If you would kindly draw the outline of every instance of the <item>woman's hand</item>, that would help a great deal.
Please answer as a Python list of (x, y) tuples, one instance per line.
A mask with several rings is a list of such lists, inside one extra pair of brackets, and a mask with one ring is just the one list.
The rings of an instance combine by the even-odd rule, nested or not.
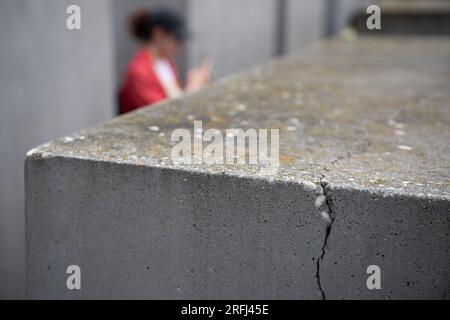
[(186, 92), (194, 92), (199, 90), (202, 88), (211, 80), (213, 67), (211, 62), (208, 60), (204, 60), (198, 68), (193, 69), (188, 72), (187, 79)]

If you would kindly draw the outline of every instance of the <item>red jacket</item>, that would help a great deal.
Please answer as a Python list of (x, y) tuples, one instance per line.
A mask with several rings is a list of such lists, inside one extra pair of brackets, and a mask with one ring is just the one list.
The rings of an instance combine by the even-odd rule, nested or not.
[[(149, 105), (167, 98), (167, 95), (153, 68), (154, 62), (154, 57), (148, 49), (141, 49), (135, 56), (128, 66), (120, 93), (120, 99), (121, 113), (125, 113), (141, 107)], [(179, 81), (178, 71), (174, 63), (170, 60), (171, 65)]]

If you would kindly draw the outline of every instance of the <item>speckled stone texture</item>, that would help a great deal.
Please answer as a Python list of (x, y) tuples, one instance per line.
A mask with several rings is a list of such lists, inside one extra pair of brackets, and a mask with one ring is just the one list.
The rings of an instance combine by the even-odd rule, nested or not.
[[(379, 37), (359, 38), (351, 33), (342, 38), (319, 44), (301, 55), (285, 58), (222, 80), (198, 93), (135, 112), (33, 149), (29, 152), (26, 162), (27, 268), (27, 289), (29, 298), (237, 298), (385, 299), (394, 298), (449, 298), (450, 136), (450, 44), (449, 38)], [(203, 120), (203, 128), (280, 128), (280, 168), (276, 174), (266, 172), (254, 165), (199, 165), (179, 166), (171, 162), (171, 132), (177, 128), (193, 129), (193, 120)], [(82, 268), (82, 291), (68, 291), (65, 285), (65, 267), (75, 263)], [(381, 290), (367, 290), (366, 267), (377, 264), (381, 269)], [(330, 223), (323, 219), (324, 210), (330, 218)], [(326, 200), (316, 207), (318, 197)]]

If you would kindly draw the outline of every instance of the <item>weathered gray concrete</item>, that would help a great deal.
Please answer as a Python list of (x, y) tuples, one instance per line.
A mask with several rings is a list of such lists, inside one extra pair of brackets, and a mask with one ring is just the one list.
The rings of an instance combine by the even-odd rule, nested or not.
[[(449, 225), (450, 205), (448, 201), (439, 201), (433, 198), (375, 194), (361, 190), (350, 190), (342, 188), (331, 188), (328, 194), (332, 213), (335, 218), (331, 226), (325, 254), (321, 268), (321, 280), (326, 299), (449, 299), (449, 270), (450, 266), (449, 251)], [(369, 290), (363, 285), (367, 279), (366, 268), (370, 265), (377, 265), (381, 268), (382, 278), (382, 290)]]
[[(105, 0), (56, 0), (46, 1), (24, 0), (1, 0), (0, 5), (0, 141), (1, 154), (0, 159), (0, 275), (0, 298), (24, 298), (24, 263), (24, 183), (23, 160), (27, 151), (32, 147), (73, 131), (94, 125), (111, 117), (113, 113), (113, 90), (114, 76), (112, 70), (113, 64), (112, 41), (109, 1)], [(82, 7), (82, 30), (69, 31), (66, 27), (66, 8), (73, 3)]]
[[(32, 150), (26, 161), (27, 227), (27, 287), (29, 298), (328, 298), (449, 298), (450, 147), (445, 141), (450, 141), (450, 68), (447, 62), (450, 54), (450, 41), (445, 38), (384, 38), (338, 39), (314, 47), (304, 54), (277, 61), (222, 81), (196, 94), (136, 112)], [(204, 128), (280, 128), (280, 167), (277, 174), (269, 175), (250, 165), (196, 165), (181, 167), (170, 162), (170, 134), (176, 128), (193, 128), (193, 118), (203, 121)], [(82, 268), (82, 291), (70, 291), (65, 288), (65, 267), (75, 263)], [(381, 267), (382, 290), (368, 290), (366, 269), (370, 264)], [(330, 213), (331, 225), (321, 219), (320, 209)], [(313, 204), (322, 193), (326, 200), (318, 210)], [(158, 126), (160, 131), (149, 130), (150, 126)]]
[[(183, 298), (187, 299), (208, 298), (245, 299), (254, 298), (319, 298), (315, 277), (315, 259), (320, 251), (323, 234), (319, 216), (314, 214), (313, 193), (304, 191), (300, 184), (279, 182), (275, 183), (224, 176), (205, 175), (166, 169), (123, 165), (63, 158), (30, 161), (29, 190), (28, 223), (30, 227), (28, 256), (29, 298), (140, 298), (163, 299)], [(65, 268), (71, 264), (78, 264), (82, 271), (82, 291), (67, 291)], [(46, 190), (45, 201), (38, 190)]]

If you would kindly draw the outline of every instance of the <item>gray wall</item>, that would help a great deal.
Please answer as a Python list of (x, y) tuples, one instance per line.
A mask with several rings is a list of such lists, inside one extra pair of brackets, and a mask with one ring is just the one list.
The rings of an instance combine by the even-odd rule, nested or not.
[[(110, 3), (106, 0), (1, 0), (0, 7), (0, 153), (0, 298), (19, 298), (23, 296), (24, 254), (23, 163), (27, 150), (39, 144), (107, 119), (112, 115), (112, 90), (114, 78), (112, 70), (113, 57), (110, 27)], [(65, 22), (67, 17), (66, 9), (69, 4), (78, 4), (82, 6), (82, 31), (68, 31)]]
[(287, 0), (284, 10), (285, 19), (284, 20), (284, 30), (285, 30), (283, 50), (284, 53), (290, 53), (304, 49), (313, 42), (323, 38), (326, 30), (325, 16), (326, 12), (326, 0), (317, 0), (313, 1), (309, 0)]
[(251, 66), (256, 65), (272, 57), (275, 52), (277, 29), (277, 0), (229, 0), (225, 1), (219, 0), (190, 0), (189, 17), (190, 28), (193, 34), (193, 38), (189, 46), (188, 57), (188, 65), (193, 66), (199, 63), (203, 57), (208, 56), (215, 62), (215, 76), (220, 77)]

